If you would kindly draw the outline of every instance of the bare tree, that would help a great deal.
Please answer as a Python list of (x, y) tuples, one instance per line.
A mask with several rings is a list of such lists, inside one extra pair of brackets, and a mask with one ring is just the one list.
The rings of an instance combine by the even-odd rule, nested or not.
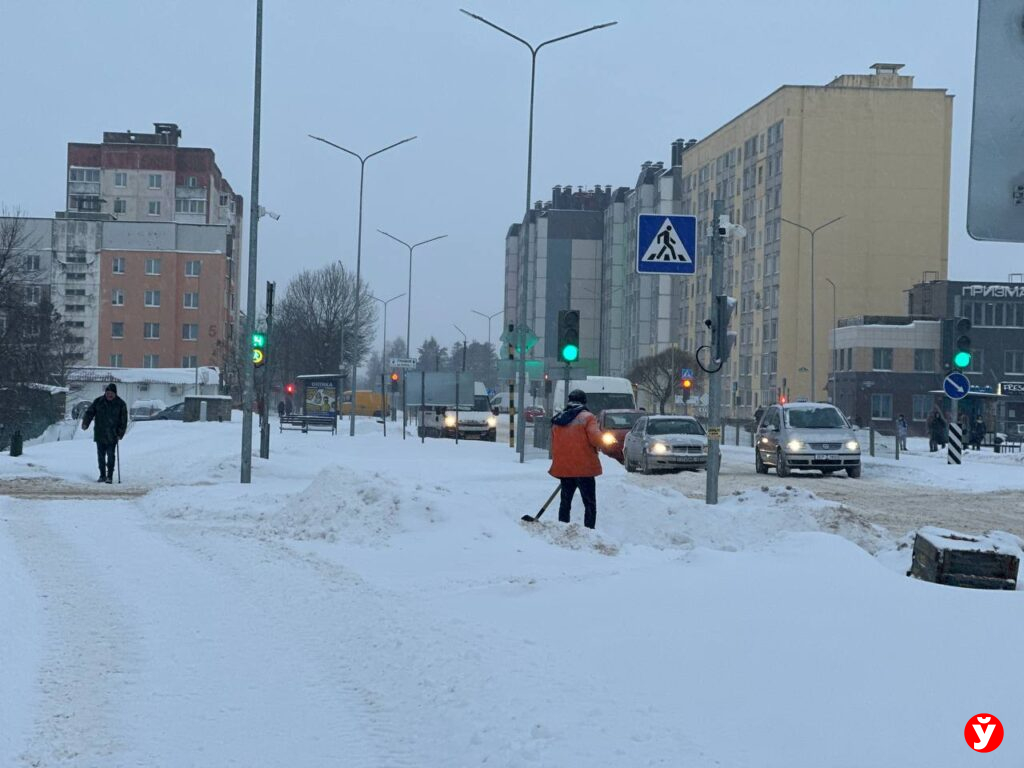
[(638, 360), (627, 374), (627, 378), (641, 390), (647, 393), (658, 403), (659, 413), (664, 414), (666, 404), (680, 388), (681, 371), (684, 367), (698, 370), (693, 353), (672, 348)]
[(378, 311), (365, 282), (360, 286), (359, 328), (354, 327), (356, 287), (355, 277), (339, 264), (335, 263), (317, 270), (302, 272), (290, 282), (275, 314), (273, 335), (269, 342), (270, 356), (277, 358), (281, 377), (292, 378), (297, 374), (347, 372), (354, 361), (357, 365), (370, 351)]

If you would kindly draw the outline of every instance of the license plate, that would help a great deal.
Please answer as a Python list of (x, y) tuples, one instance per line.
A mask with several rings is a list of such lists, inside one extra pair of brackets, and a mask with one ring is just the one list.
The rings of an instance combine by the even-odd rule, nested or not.
[(818, 456), (818, 458), (825, 461), (838, 461), (840, 457), (835, 454), (822, 454)]

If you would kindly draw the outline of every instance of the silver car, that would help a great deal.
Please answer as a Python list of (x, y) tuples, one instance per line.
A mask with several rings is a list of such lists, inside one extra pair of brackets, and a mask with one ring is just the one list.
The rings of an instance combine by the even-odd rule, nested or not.
[(861, 474), (861, 451), (852, 427), (840, 410), (831, 404), (821, 403), (793, 403), (768, 407), (763, 415), (756, 434), (755, 468), (758, 473), (766, 474), (769, 467), (775, 467), (778, 477), (787, 477), (792, 470), (818, 470), (827, 475), (843, 469), (850, 478), (859, 478)]
[(646, 474), (658, 469), (668, 469), (679, 471), (686, 469), (707, 469), (708, 445), (705, 429), (693, 417), (649, 415), (638, 419), (631, 430), (625, 436), (623, 446), (624, 465), (627, 471), (633, 472), (638, 469)]

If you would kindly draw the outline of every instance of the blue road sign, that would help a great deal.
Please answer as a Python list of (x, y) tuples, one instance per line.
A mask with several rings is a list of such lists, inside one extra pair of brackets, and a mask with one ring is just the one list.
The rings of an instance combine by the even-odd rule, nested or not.
[(692, 369), (688, 368), (682, 368), (681, 374), (681, 378), (693, 378), (693, 373)]
[(943, 388), (946, 394), (950, 399), (957, 400), (961, 399), (967, 395), (971, 389), (968, 377), (959, 371), (955, 371), (946, 376), (943, 382)]
[(643, 274), (694, 274), (696, 267), (696, 217), (655, 214), (642, 214), (638, 216), (636, 272)]

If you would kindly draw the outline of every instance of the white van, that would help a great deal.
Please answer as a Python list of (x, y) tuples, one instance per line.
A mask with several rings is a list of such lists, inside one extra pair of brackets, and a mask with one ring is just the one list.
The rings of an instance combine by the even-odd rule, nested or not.
[[(569, 381), (568, 392), (579, 389), (587, 394), (587, 409), (596, 415), (602, 410), (617, 409), (637, 409), (633, 384), (627, 378), (603, 376), (589, 376), (585, 379), (574, 379)], [(553, 396), (553, 408), (555, 412), (564, 408), (566, 395), (565, 379), (555, 381)]]

